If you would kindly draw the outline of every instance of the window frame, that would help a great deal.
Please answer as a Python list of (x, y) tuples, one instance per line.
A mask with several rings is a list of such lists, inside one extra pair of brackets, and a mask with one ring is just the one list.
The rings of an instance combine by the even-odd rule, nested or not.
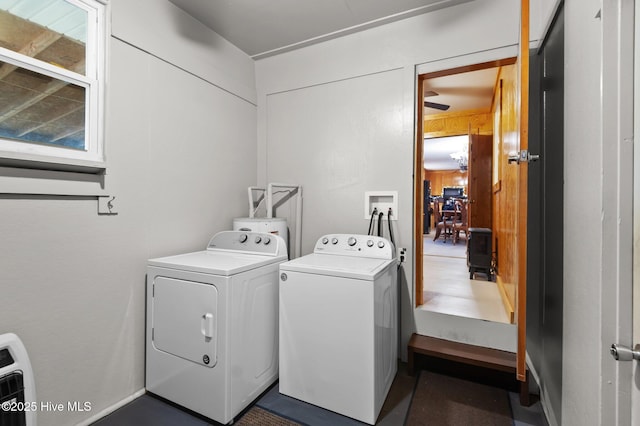
[(20, 167), (40, 169), (73, 171), (89, 173), (103, 173), (106, 168), (105, 146), (104, 139), (106, 101), (105, 94), (108, 29), (107, 12), (108, 0), (64, 0), (67, 2), (87, 12), (87, 37), (85, 47), (85, 71), (84, 75), (50, 64), (5, 48), (0, 47), (0, 60), (37, 73), (83, 87), (85, 91), (85, 146), (83, 150), (71, 149), (66, 147), (7, 140), (0, 138), (0, 166)]

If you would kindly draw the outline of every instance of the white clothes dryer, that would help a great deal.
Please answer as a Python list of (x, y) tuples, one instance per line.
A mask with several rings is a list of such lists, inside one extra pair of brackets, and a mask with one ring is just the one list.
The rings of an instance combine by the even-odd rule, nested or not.
[(397, 261), (393, 245), (384, 238), (364, 235), (331, 234), (322, 237), (316, 242), (314, 253), (280, 264), (280, 372), (279, 391), (283, 394), (367, 423), (374, 425), (397, 371)]
[(174, 256), (148, 260), (147, 278), (146, 389), (153, 393), (223, 424), (229, 423), (278, 378), (278, 267), (287, 257), (284, 239), (267, 233), (225, 231), (217, 234), (211, 239), (206, 250)]

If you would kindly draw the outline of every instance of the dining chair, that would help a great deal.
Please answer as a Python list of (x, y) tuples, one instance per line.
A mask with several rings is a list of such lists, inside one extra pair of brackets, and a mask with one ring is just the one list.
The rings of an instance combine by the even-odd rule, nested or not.
[(468, 241), (468, 205), (465, 203), (460, 203), (460, 221), (453, 222), (453, 244), (455, 245), (458, 241), (460, 237), (460, 232), (464, 232), (466, 238)]
[(435, 231), (436, 229), (435, 235), (433, 241), (435, 241), (442, 235), (445, 242), (449, 236), (453, 234), (453, 222), (449, 220), (445, 220), (442, 215), (440, 207), (440, 202), (436, 199), (434, 202), (434, 207), (433, 209), (434, 213)]

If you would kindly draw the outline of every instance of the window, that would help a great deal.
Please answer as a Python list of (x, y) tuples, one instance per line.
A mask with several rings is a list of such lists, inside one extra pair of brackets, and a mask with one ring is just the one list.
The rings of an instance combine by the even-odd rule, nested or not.
[(104, 168), (103, 124), (104, 102), (105, 49), (106, 41), (104, 0), (0, 0), (0, 164), (34, 164), (55, 169), (57, 164), (94, 170)]

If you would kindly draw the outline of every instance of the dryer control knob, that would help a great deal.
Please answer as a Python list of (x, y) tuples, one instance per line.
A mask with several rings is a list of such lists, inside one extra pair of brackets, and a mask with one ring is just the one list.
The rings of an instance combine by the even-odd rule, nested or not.
[(378, 247), (382, 249), (382, 247), (383, 249), (385, 245), (384, 241), (379, 241), (378, 243)]
[(241, 234), (239, 238), (239, 241), (242, 243), (246, 242), (248, 238), (249, 237), (245, 234)]
[(259, 236), (256, 236), (255, 241), (256, 244), (259, 244), (262, 240), (263, 239)]
[(347, 242), (349, 246), (353, 246), (356, 245), (357, 241), (355, 237), (349, 237), (348, 241)]
[(373, 240), (368, 240), (367, 242), (367, 246), (369, 247), (373, 247), (374, 243)]
[(332, 241), (331, 241), (333, 245), (336, 245), (338, 243), (338, 239), (334, 237), (333, 239), (332, 237)]
[(322, 244), (326, 244), (324, 245), (328, 244), (329, 241), (328, 238), (324, 237), (323, 239), (322, 237)]
[(269, 237), (265, 237), (263, 243), (264, 241), (265, 246), (266, 245), (270, 244), (271, 240)]

